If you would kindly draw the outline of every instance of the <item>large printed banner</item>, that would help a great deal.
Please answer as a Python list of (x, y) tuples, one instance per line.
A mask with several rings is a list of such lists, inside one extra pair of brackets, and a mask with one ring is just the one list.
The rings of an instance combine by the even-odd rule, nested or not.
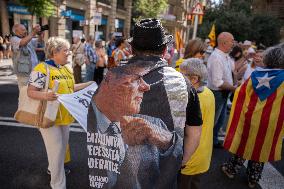
[(165, 67), (166, 62), (159, 59), (160, 64), (150, 63), (143, 61), (110, 69), (101, 84), (98, 90), (96, 84), (91, 85), (85, 89), (75, 93), (66, 95), (60, 95), (59, 100), (81, 125), (86, 132), (87, 146), (81, 148), (87, 150), (88, 158), (87, 162), (89, 170), (89, 187), (93, 189), (125, 189), (129, 188), (134, 189), (176, 189), (177, 175), (181, 165), (183, 150), (183, 135), (189, 88), (184, 78), (172, 68)]
[(64, 105), (64, 106), (69, 112), (79, 123), (86, 132), (87, 132), (87, 121), (88, 107), (90, 103), (91, 99), (97, 88), (98, 87), (96, 83), (93, 83), (93, 84), (89, 86), (84, 89), (74, 93), (70, 94), (63, 94), (58, 97), (58, 101)]

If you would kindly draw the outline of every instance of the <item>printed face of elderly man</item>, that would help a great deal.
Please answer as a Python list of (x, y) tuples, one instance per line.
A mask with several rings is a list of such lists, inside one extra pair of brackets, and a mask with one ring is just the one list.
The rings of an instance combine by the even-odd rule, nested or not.
[(146, 68), (130, 66), (125, 68), (121, 67), (115, 68), (109, 71), (105, 79), (101, 84), (99, 88), (98, 92), (95, 96), (95, 101), (99, 103), (100, 102), (101, 106), (98, 104), (99, 109), (112, 121), (120, 121), (121, 117), (124, 116), (131, 115), (139, 113), (141, 104), (143, 97), (143, 93), (149, 90), (150, 86), (142, 79), (142, 76), (149, 72)]

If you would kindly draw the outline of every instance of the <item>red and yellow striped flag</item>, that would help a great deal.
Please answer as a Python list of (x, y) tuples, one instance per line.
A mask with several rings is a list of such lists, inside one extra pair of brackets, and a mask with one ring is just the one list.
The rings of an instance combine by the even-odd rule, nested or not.
[(182, 39), (179, 31), (177, 31), (176, 30), (175, 35), (176, 49), (179, 51), (182, 47), (183, 49), (184, 44), (183, 46), (183, 40)]
[(283, 121), (284, 123), (284, 84), (282, 81), (275, 91), (266, 98), (261, 100), (253, 88), (252, 79), (250, 78), (236, 90), (233, 102), (224, 143), (224, 148), (233, 153), (248, 160), (252, 160), (260, 162), (275, 161), (281, 159), (282, 139), (284, 136)]

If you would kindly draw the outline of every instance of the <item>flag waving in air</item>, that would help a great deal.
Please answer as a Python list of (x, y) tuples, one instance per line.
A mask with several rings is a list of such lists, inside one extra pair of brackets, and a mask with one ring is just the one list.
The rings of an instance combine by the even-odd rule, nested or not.
[(213, 24), (210, 32), (208, 36), (210, 40), (210, 45), (213, 47), (217, 46), (216, 45), (216, 35), (215, 28), (215, 24)]
[(253, 72), (250, 78), (236, 90), (228, 124), (226, 137), (224, 143), (224, 148), (228, 150), (232, 153), (242, 157), (248, 160), (252, 160), (260, 162), (275, 161), (281, 159), (282, 139), (284, 136), (284, 130), (283, 126), (284, 120), (284, 69), (258, 69)]

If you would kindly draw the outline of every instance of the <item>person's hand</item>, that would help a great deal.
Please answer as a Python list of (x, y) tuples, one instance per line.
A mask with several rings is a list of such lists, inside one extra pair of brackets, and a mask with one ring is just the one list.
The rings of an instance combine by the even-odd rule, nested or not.
[(45, 95), (44, 99), (48, 101), (53, 101), (57, 99), (58, 95), (54, 92), (46, 92)]
[(167, 149), (170, 145), (172, 137), (172, 133), (166, 130), (162, 129), (158, 131), (154, 129), (151, 126), (149, 122), (142, 118), (126, 116), (124, 116), (122, 120), (120, 120), (123, 138), (126, 144), (131, 145), (136, 145), (151, 144), (156, 146), (161, 149)]
[(34, 36), (40, 32), (41, 30), (41, 28), (39, 24), (36, 24), (32, 29), (32, 35)]
[(148, 143), (149, 143), (156, 146), (160, 149), (166, 150), (167, 149), (171, 146), (171, 142), (173, 135), (169, 131), (165, 130), (160, 130), (159, 132), (157, 131), (152, 130), (151, 134), (148, 139)]
[(85, 64), (88, 65), (90, 64), (90, 62), (88, 58), (88, 57), (85, 56), (84, 59)]
[(121, 121), (120, 119), (120, 124), (121, 126), (123, 139), (125, 142), (127, 144), (132, 146), (137, 145), (141, 145), (146, 144), (148, 136), (149, 136), (151, 132), (151, 128), (148, 127), (146, 122), (145, 120), (141, 118), (137, 118), (126, 116), (125, 115)]

